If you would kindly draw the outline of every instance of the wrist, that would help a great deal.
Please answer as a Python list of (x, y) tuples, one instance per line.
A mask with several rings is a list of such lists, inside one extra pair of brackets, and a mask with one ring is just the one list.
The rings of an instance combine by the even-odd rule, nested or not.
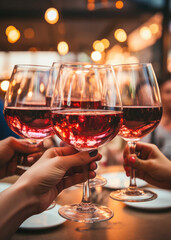
[(34, 214), (36, 213), (36, 206), (37, 206), (35, 197), (33, 196), (29, 196), (28, 192), (27, 191), (27, 186), (24, 184), (19, 183), (19, 185), (17, 182), (1, 193), (0, 194), (0, 216), (1, 220), (0, 225), (0, 230), (2, 239), (10, 239), (13, 233), (17, 232), (16, 231), (22, 223), (24, 221), (29, 217)]

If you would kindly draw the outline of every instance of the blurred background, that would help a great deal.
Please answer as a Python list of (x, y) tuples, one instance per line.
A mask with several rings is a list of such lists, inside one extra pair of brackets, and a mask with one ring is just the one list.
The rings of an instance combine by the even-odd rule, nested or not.
[(51, 65), (55, 61), (88, 61), (100, 63), (110, 63), (114, 64), (138, 62), (152, 62), (154, 69), (159, 80), (163, 78), (168, 71), (171, 72), (171, 0), (76, 0), (31, 0), (27, 1), (19, 0), (0, 0), (0, 96), (3, 97), (8, 86), (8, 80), (14, 65), (22, 63)]
[[(15, 64), (29, 64), (50, 65), (54, 62), (67, 61), (73, 61), (116, 64), (146, 62), (152, 63), (159, 82), (163, 82), (171, 71), (171, 0), (69, 0), (31, 0), (27, 1), (19, 0), (1, 0), (0, 5), (0, 105), (1, 139), (11, 135), (17, 136), (7, 127), (3, 114), (3, 102), (13, 68)], [(103, 149), (108, 160), (115, 155), (117, 162), (122, 162), (122, 157), (123, 141), (119, 142), (117, 138), (115, 145), (115, 152), (113, 152), (113, 142)], [(6, 129), (4, 134), (1, 132)]]

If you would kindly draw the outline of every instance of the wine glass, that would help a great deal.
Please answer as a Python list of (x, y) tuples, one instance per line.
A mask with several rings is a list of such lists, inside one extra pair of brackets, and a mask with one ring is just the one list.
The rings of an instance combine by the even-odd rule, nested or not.
[[(50, 72), (49, 81), (48, 87), (47, 88), (46, 97), (48, 104), (50, 104), (52, 96), (56, 81), (59, 71), (60, 65), (62, 64), (61, 62), (54, 62), (52, 65)], [(103, 186), (107, 183), (107, 180), (103, 177), (99, 175), (95, 175), (97, 176), (93, 179), (90, 179), (89, 182), (89, 187), (92, 188), (96, 187)], [(82, 184), (77, 184), (78, 187), (82, 186)], [(72, 107), (78, 107), (76, 106), (78, 105), (74, 106)], [(63, 61), (63, 63), (63, 65), (64, 63)], [(68, 64), (70, 64), (69, 62)]]
[(51, 126), (50, 115), (50, 106), (47, 105), (46, 98), (46, 91), (49, 77), (50, 67), (46, 66), (28, 65), (15, 65), (12, 74), (10, 81), (9, 87), (5, 97), (4, 108), (4, 115), (7, 123), (11, 129), (20, 136), (27, 139), (31, 143), (33, 144), (41, 142), (44, 139), (54, 134), (53, 130)]
[[(51, 128), (50, 111), (50, 106), (48, 100), (47, 102), (46, 93), (49, 81), (49, 76), (51, 67), (47, 66), (29, 65), (15, 65), (12, 74), (10, 81), (9, 87), (5, 97), (4, 110), (4, 115), (8, 125), (11, 129), (20, 136), (27, 139), (31, 144), (35, 144), (41, 142), (46, 138), (52, 136), (54, 133), (52, 126)], [(28, 169), (28, 166), (23, 166), (21, 162), (25, 160), (23, 155), (20, 165), (16, 167), (26, 170)], [(52, 209), (56, 204), (54, 200), (51, 205), (46, 209), (48, 210)]]
[[(113, 66), (119, 85), (120, 91), (123, 107), (123, 124), (119, 132), (119, 134), (122, 138), (128, 142), (129, 149), (131, 154), (135, 154), (136, 148), (136, 142), (146, 135), (151, 132), (156, 128), (160, 121), (162, 114), (162, 110), (160, 94), (158, 85), (157, 80), (152, 66), (150, 63), (144, 64), (129, 64)], [(135, 169), (131, 168), (130, 171), (130, 184), (128, 188), (111, 192), (110, 197), (115, 200), (131, 202), (142, 202), (152, 200), (158, 196), (154, 192), (147, 190), (139, 189), (136, 184)]]
[[(113, 73), (111, 66), (105, 65), (100, 65), (85, 63), (70, 63), (65, 64), (61, 64), (52, 99), (51, 108), (51, 113), (52, 127), (59, 138), (68, 144), (80, 151), (89, 151), (97, 148), (108, 142), (116, 136), (122, 123), (122, 119), (123, 115), (122, 110), (122, 106), (119, 91)], [(59, 214), (64, 218), (75, 221), (89, 223), (105, 221), (113, 217), (113, 212), (108, 208), (104, 206), (99, 206), (91, 203), (90, 199), (89, 180), (83, 184), (83, 195), (81, 203), (78, 204), (66, 205), (59, 209)]]

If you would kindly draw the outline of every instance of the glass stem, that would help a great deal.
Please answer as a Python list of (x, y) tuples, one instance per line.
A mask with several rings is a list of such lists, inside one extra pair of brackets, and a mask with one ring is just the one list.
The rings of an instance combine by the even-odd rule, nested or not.
[(89, 205), (90, 201), (90, 193), (89, 182), (89, 178), (87, 181), (83, 183), (83, 191), (82, 202), (83, 204), (88, 203)]
[[(132, 166), (130, 169), (130, 182), (129, 189), (131, 190), (135, 190), (133, 189), (137, 188), (135, 174), (135, 170)], [(136, 142), (128, 142), (130, 154), (135, 154), (136, 144)]]

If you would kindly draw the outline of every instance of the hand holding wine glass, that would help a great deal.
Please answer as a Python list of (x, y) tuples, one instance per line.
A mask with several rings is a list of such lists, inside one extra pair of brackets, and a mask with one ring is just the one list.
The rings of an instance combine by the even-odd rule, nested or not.
[(137, 177), (146, 181), (150, 184), (151, 184), (160, 188), (169, 189), (171, 190), (171, 161), (160, 151), (156, 145), (148, 143), (138, 142), (136, 145), (136, 150), (139, 154), (138, 156), (129, 153), (129, 148), (128, 144), (125, 148), (124, 153), (124, 166), (127, 176), (130, 176), (130, 166), (135, 168), (136, 176)]
[[(119, 93), (111, 66), (105, 65), (100, 65), (85, 63), (73, 63), (68, 64), (61, 64), (53, 95), (51, 106), (51, 111), (52, 125), (55, 132), (59, 138), (70, 145), (74, 146), (79, 151), (88, 151), (96, 149), (114, 138), (117, 134), (122, 123), (122, 106)], [(65, 218), (76, 221), (90, 223), (104, 221), (109, 219), (113, 216), (113, 212), (105, 206), (100, 206), (92, 204), (90, 201), (89, 180), (83, 184), (83, 193), (82, 202), (78, 204), (67, 205), (60, 208), (59, 213)]]
[[(156, 77), (153, 69), (151, 64), (127, 64), (121, 65), (113, 66), (119, 85), (122, 100), (123, 108), (123, 124), (119, 132), (119, 134), (122, 138), (128, 142), (129, 150), (131, 154), (135, 154), (136, 142), (149, 133), (155, 129), (159, 123), (162, 115), (162, 110), (161, 103), (160, 94)], [(137, 202), (144, 201), (148, 201), (156, 198), (158, 196), (156, 194), (148, 190), (143, 190), (138, 188), (136, 184), (135, 173), (134, 168), (131, 168), (130, 177), (130, 184), (129, 188), (112, 192), (110, 195), (112, 199), (122, 201)]]

